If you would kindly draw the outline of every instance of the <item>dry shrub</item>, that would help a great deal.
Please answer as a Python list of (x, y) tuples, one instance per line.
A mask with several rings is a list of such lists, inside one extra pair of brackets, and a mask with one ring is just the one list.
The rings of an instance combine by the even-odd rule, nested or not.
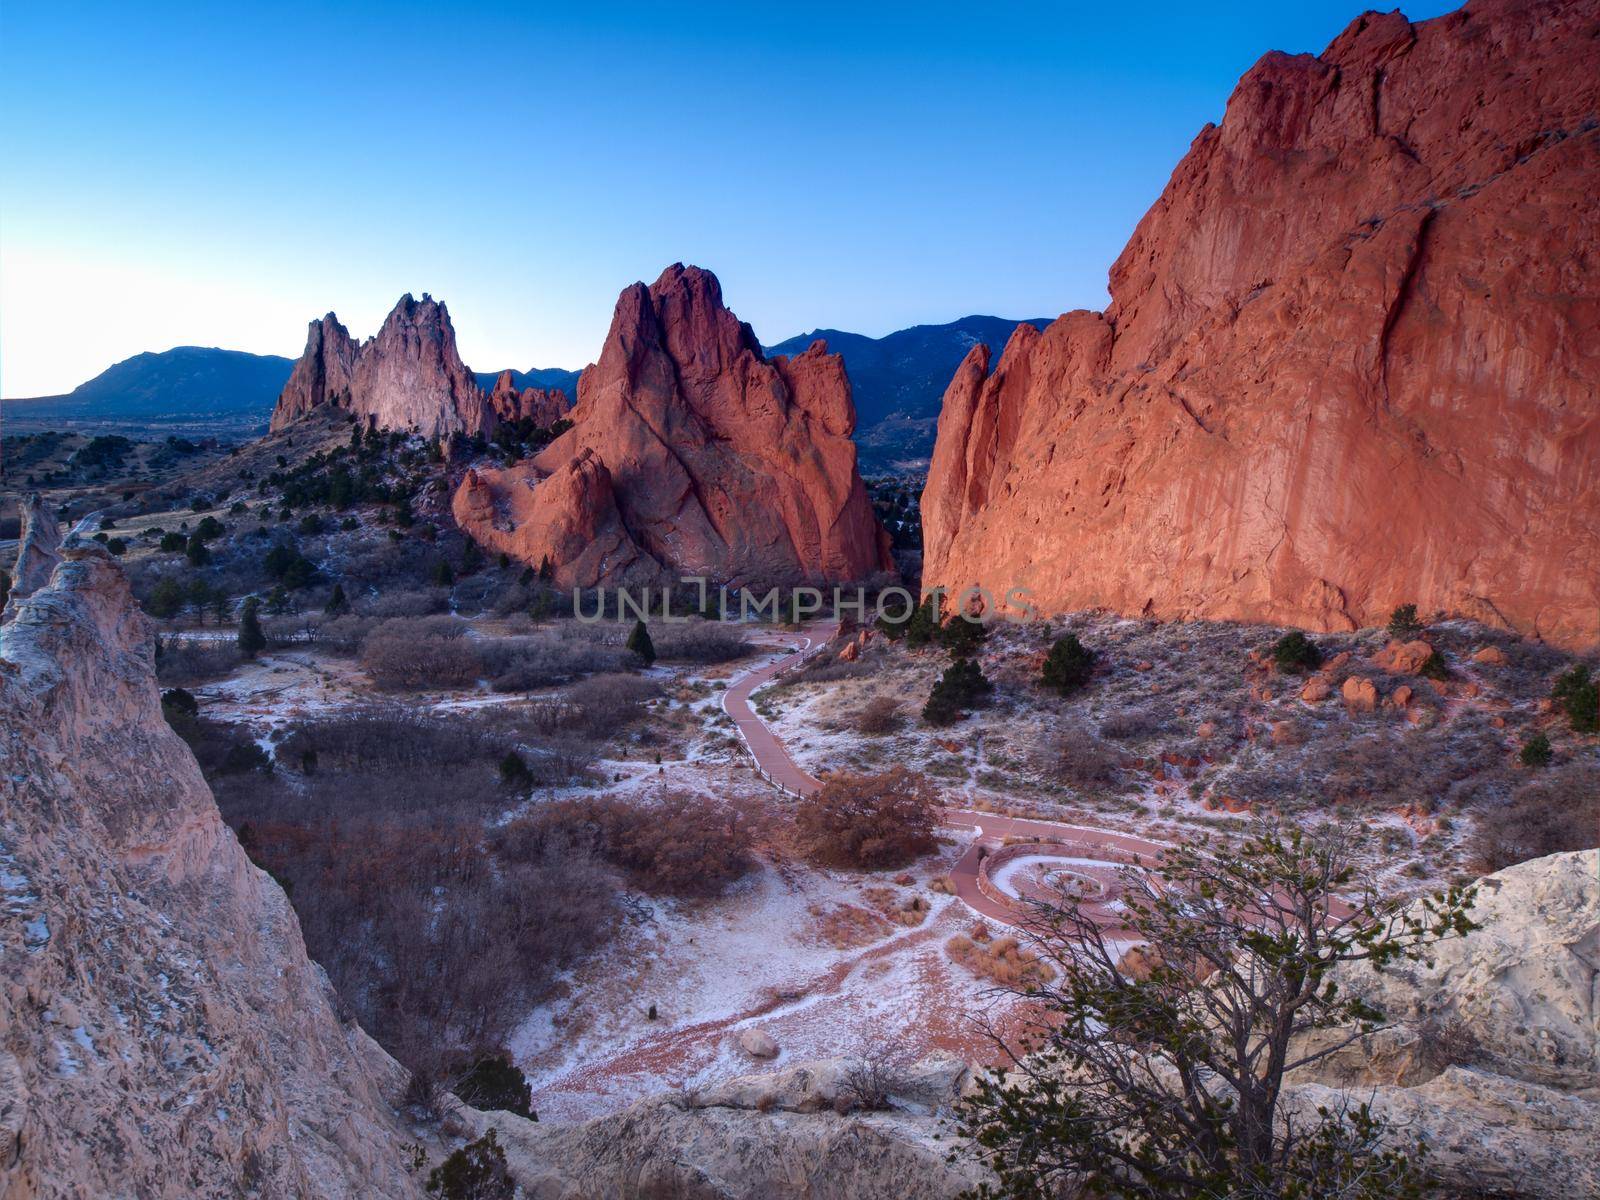
[(611, 736), (643, 715), (643, 704), (661, 694), (660, 684), (650, 677), (620, 674), (596, 675), (581, 681), (566, 691), (566, 700), (570, 708), (569, 727), (588, 736), (602, 738)]
[(165, 686), (191, 686), (223, 678), (239, 666), (244, 657), (233, 639), (208, 641), (170, 637), (158, 639), (156, 647), (156, 669), (158, 681)]
[(990, 980), (1004, 987), (1025, 989), (1047, 983), (1052, 976), (1050, 968), (1035, 955), (1022, 948), (1016, 938), (1009, 936), (994, 938), (984, 926), (981, 940), (962, 935), (953, 936), (946, 944), (946, 951), (953, 960), (979, 976)]
[(554, 847), (570, 846), (591, 852), (627, 872), (637, 886), (648, 893), (684, 896), (719, 896), (752, 868), (750, 824), (742, 810), (707, 796), (670, 791), (637, 803), (609, 797), (564, 800), (542, 805), (535, 812), (508, 825), (496, 835), (501, 853), (515, 860), (532, 858)]
[(898, 730), (902, 724), (900, 702), (891, 696), (876, 696), (867, 702), (857, 713), (854, 722), (855, 731), (868, 736), (882, 736)]
[(929, 889), (941, 894), (955, 895), (955, 886), (947, 874), (930, 880)]
[(1084, 726), (1073, 724), (1062, 730), (1053, 741), (1054, 774), (1064, 782), (1081, 790), (1111, 785), (1116, 781), (1117, 755)]
[(835, 773), (819, 791), (799, 801), (795, 817), (797, 842), (807, 856), (824, 865), (872, 869), (899, 866), (934, 850), (939, 793), (932, 783), (921, 774), (900, 766), (879, 774)]
[(412, 690), (426, 688), (458, 688), (470, 686), (479, 676), (481, 664), (473, 643), (464, 638), (464, 624), (448, 616), (385, 620), (367, 636), (362, 648), (361, 663), (377, 687), (387, 690)]
[(1557, 852), (1593, 848), (1600, 840), (1600, 764), (1575, 760), (1521, 785), (1503, 807), (1485, 813), (1472, 846), (1483, 871), (1492, 871)]
[(928, 901), (919, 895), (908, 895), (891, 888), (878, 886), (863, 889), (862, 896), (869, 904), (890, 921), (910, 928), (922, 924), (930, 908)]
[(890, 931), (891, 927), (882, 915), (866, 908), (849, 904), (840, 904), (829, 908), (819, 904), (810, 905), (808, 911), (813, 920), (811, 938), (838, 950), (856, 949), (880, 940)]
[(617, 672), (627, 666), (630, 656), (624, 647), (565, 636), (553, 631), (540, 631), (530, 635), (505, 637), (479, 642), (478, 648), (485, 675), (498, 692), (523, 691), (545, 687), (599, 672)]
[(718, 622), (695, 620), (684, 624), (664, 623), (652, 627), (651, 636), (659, 660), (704, 663), (718, 663), (735, 660), (749, 652), (749, 646), (738, 629)]

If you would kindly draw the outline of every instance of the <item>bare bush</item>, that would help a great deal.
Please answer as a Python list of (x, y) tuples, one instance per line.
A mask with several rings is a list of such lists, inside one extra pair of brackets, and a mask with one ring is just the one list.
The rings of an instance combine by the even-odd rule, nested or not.
[(621, 670), (627, 665), (630, 657), (623, 647), (563, 636), (554, 632), (540, 632), (525, 636), (513, 636), (484, 641), (479, 647), (485, 674), (496, 691), (505, 692), (530, 690), (565, 682), (584, 675)]
[(572, 711), (569, 727), (589, 736), (605, 737), (629, 725), (642, 714), (644, 703), (660, 694), (660, 685), (652, 678), (629, 675), (597, 675), (579, 682), (567, 691), (567, 699)]
[(1507, 804), (1484, 814), (1473, 843), (1474, 854), (1485, 871), (1495, 871), (1514, 864), (1561, 851), (1588, 849), (1600, 842), (1600, 763), (1574, 760), (1518, 787)]
[(519, 861), (568, 848), (588, 851), (627, 871), (634, 884), (648, 893), (688, 896), (718, 896), (752, 867), (750, 826), (742, 810), (713, 798), (685, 793), (664, 793), (639, 804), (608, 797), (561, 801), (540, 806), (534, 813), (507, 826), (497, 834), (497, 847), (504, 858)]
[(738, 629), (718, 622), (694, 620), (683, 624), (663, 623), (651, 632), (658, 660), (703, 663), (718, 663), (735, 660), (748, 653), (750, 647)]
[(857, 732), (869, 736), (880, 736), (897, 731), (902, 726), (901, 702), (891, 696), (876, 696), (867, 702), (855, 715), (854, 726)]
[(426, 688), (457, 688), (470, 686), (478, 677), (482, 665), (474, 645), (462, 636), (464, 625), (449, 616), (386, 620), (367, 635), (362, 647), (361, 663), (377, 687), (387, 690), (406, 690)]
[(937, 788), (922, 774), (898, 766), (880, 774), (834, 773), (820, 790), (798, 802), (795, 817), (798, 841), (806, 855), (827, 865), (867, 868), (899, 866), (935, 849), (934, 830), (938, 801)]
[(1082, 725), (1073, 724), (1066, 727), (1055, 737), (1053, 745), (1053, 766), (1056, 776), (1073, 787), (1087, 789), (1107, 786), (1115, 782), (1117, 770), (1117, 755)]
[(225, 677), (239, 666), (244, 658), (233, 639), (217, 640), (168, 637), (158, 639), (156, 650), (156, 669), (158, 681), (165, 686), (193, 686)]
[(839, 1095), (846, 1111), (884, 1111), (892, 1108), (891, 1099), (897, 1087), (902, 1086), (899, 1073), (886, 1058), (880, 1055), (858, 1058), (846, 1065), (839, 1083)]
[(445, 612), (448, 607), (448, 599), (444, 592), (436, 589), (385, 592), (360, 605), (363, 614), (380, 619), (423, 616)]

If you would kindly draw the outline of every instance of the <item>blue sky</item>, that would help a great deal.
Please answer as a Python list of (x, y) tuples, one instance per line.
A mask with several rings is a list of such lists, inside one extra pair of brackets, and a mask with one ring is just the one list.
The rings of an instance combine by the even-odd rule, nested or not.
[[(680, 259), (716, 270), (729, 303), (769, 343), (821, 325), (875, 334), (979, 311), (1024, 317), (1104, 304), (1106, 270), (1202, 124), (1220, 119), (1236, 78), (1268, 49), (1319, 52), (1360, 10), (1355, 3), (1100, 5), (548, 5), (407, 3), (316, 5), (6, 4), (0, 17), (0, 394), (62, 392), (129, 354), (189, 343), (297, 355), (308, 319), (333, 308), (359, 337), (372, 333), (400, 293), (428, 291), (450, 304), (464, 358), (477, 369), (586, 364), (599, 350), (618, 291)], [(1455, 6), (1435, 2), (1405, 8), (1415, 20)]]

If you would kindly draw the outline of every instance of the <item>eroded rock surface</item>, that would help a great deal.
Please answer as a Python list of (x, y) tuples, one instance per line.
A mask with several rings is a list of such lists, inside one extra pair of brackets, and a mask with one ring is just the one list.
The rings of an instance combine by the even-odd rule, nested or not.
[(59, 550), (62, 539), (57, 514), (38, 492), (33, 492), (24, 497), (20, 505), (21, 526), (16, 559), (11, 571), (11, 586), (5, 608), (0, 620), (9, 620), (22, 600), (46, 584), (60, 560)]
[(49, 583), (25, 599), (0, 636), (0, 1014), (0, 1196), (413, 1196), (421, 1190), (404, 1169), (403, 1134), (387, 1103), (403, 1086), (404, 1074), (357, 1026), (339, 1021), (326, 976), (307, 958), (297, 922), (280, 887), (250, 863), (223, 822), (193, 756), (163, 720), (152, 663), (152, 635), (117, 565), (99, 548), (69, 549)]
[(1398, 13), (1362, 15), (1319, 56), (1269, 53), (1239, 81), (1221, 125), (1203, 128), (1110, 272), (1111, 307), (1016, 330), (998, 363), (976, 346), (948, 387), (923, 506), (926, 585), (1024, 587), (1045, 612), (1099, 607), (1165, 618), (1222, 618), (1332, 630), (1380, 624), (1398, 603), (1457, 613), (1578, 647), (1600, 642), (1600, 206), (1600, 7), (1591, 1), (1485, 0), (1415, 26)]
[(358, 346), (332, 313), (310, 324), (306, 349), (297, 363), (272, 415), (270, 429), (278, 431), (323, 403), (345, 408), (365, 423), (375, 428), (415, 431), (427, 437), (485, 433), (496, 420), (490, 402), (460, 358), (447, 307), (425, 293), (419, 302), (408, 293), (400, 299), (377, 334)]
[[(548, 557), (560, 587), (665, 581), (682, 574), (705, 576), (717, 582), (786, 584), (860, 579), (891, 565), (886, 534), (878, 523), (859, 475), (852, 437), (855, 415), (842, 362), (819, 342), (793, 358), (764, 359), (754, 333), (725, 307), (716, 277), (698, 268), (673, 265), (653, 285), (635, 284), (621, 294), (601, 357), (580, 376), (573, 428), (532, 459), (507, 469), (474, 471), (462, 484), (453, 502), (458, 523), (480, 543), (534, 566)], [(607, 544), (603, 552), (573, 555), (573, 530), (603, 529)]]
[(489, 404), (497, 421), (512, 423), (527, 419), (537, 428), (548, 429), (571, 410), (571, 401), (565, 392), (558, 388), (544, 389), (534, 387), (516, 388), (512, 370), (501, 371), (489, 396)]

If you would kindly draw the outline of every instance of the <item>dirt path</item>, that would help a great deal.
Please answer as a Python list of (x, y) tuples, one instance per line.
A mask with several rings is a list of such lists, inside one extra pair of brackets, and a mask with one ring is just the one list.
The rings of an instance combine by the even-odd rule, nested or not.
[[(1067, 846), (1090, 860), (1110, 850), (1107, 862), (1118, 863), (1129, 854), (1153, 861), (1164, 851), (1162, 845), (1140, 838), (1093, 828), (1012, 817), (966, 809), (947, 808), (944, 813), (945, 825), (974, 829), (977, 837), (949, 874), (956, 896), (980, 915), (1015, 926), (1024, 919), (1016, 909), (994, 900), (980, 888), (980, 865), (985, 857), (1009, 838), (1040, 838)], [(736, 678), (723, 695), (723, 708), (733, 718), (750, 753), (769, 780), (786, 792), (804, 797), (822, 788), (822, 782), (798, 766), (774, 731), (761, 718), (750, 701), (753, 693), (806, 658), (812, 647), (825, 640), (819, 632), (800, 635), (801, 649)], [(1110, 927), (1118, 923), (1115, 914), (1107, 911), (1104, 923)]]

